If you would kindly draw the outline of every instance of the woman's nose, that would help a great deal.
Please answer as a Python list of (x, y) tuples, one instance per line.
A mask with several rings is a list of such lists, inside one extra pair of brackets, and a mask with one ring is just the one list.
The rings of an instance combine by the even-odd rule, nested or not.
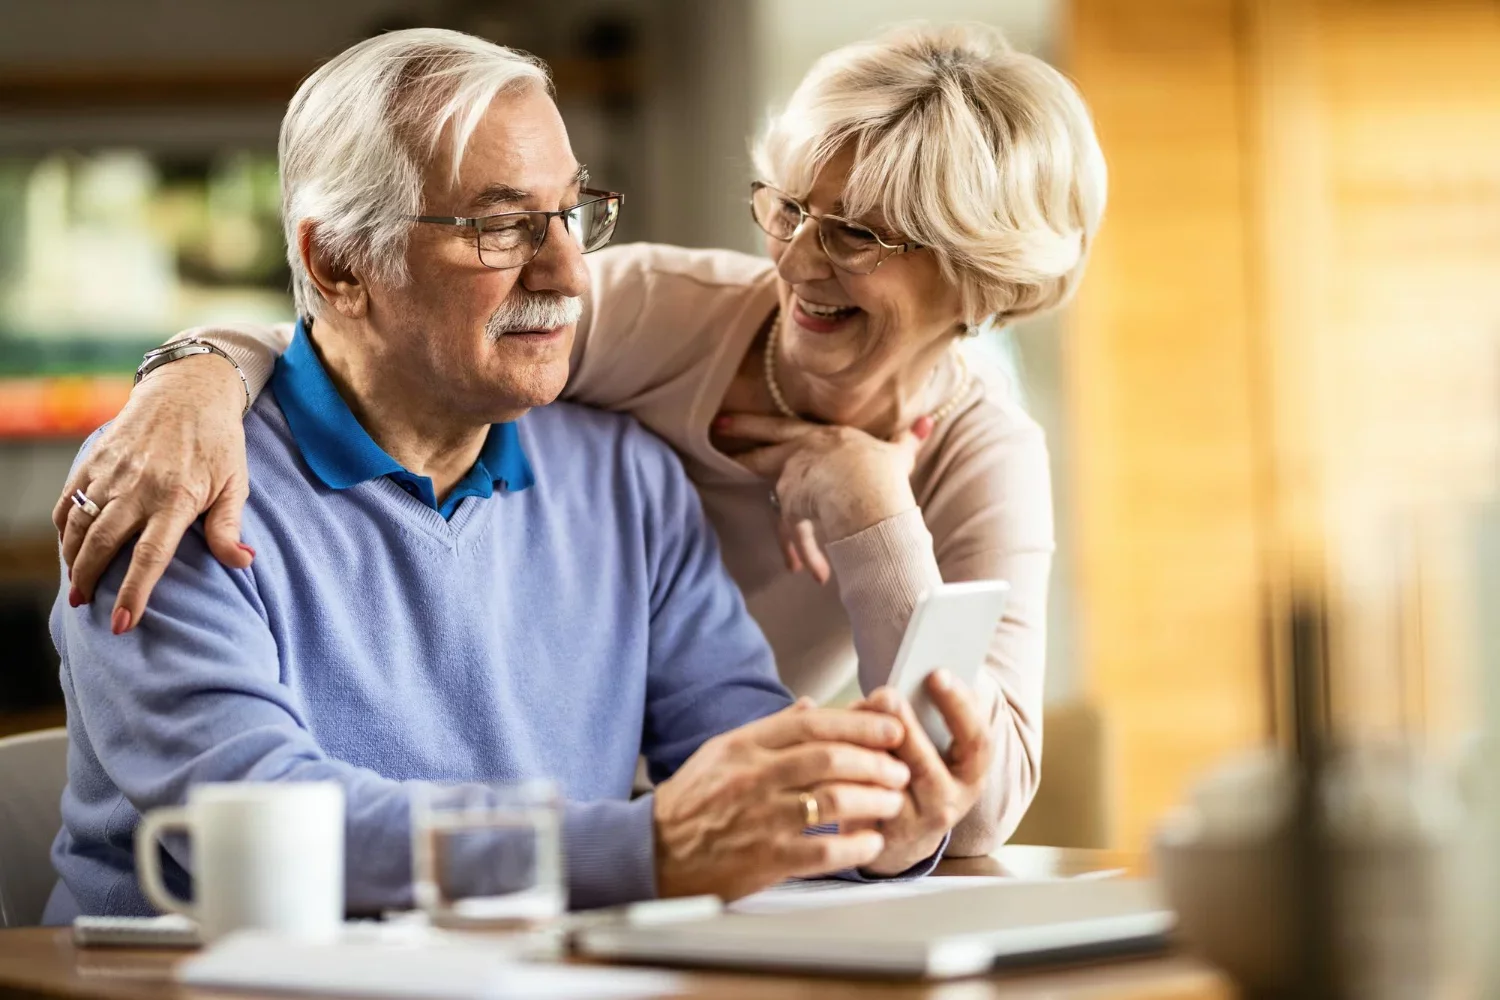
[(809, 216), (804, 218), (777, 261), (777, 270), (781, 277), (789, 283), (804, 282), (831, 277), (832, 267), (821, 245), (817, 220)]

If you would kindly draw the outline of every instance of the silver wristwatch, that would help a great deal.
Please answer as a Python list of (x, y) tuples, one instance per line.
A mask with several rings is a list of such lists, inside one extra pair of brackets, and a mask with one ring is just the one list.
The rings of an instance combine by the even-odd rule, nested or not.
[(251, 392), (247, 379), (238, 363), (224, 351), (215, 345), (195, 338), (185, 338), (170, 342), (145, 354), (142, 363), (136, 370), (133, 384), (138, 384), (146, 375), (167, 364), (195, 355), (214, 354), (229, 362), (240, 379), (245, 389), (246, 401), (242, 414), (248, 412), (252, 402)]

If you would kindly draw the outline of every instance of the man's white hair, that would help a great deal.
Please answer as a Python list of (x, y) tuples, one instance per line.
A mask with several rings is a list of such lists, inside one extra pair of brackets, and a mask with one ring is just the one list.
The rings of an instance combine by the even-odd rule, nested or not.
[(325, 305), (301, 260), (297, 232), (302, 220), (313, 220), (317, 245), (336, 260), (385, 281), (403, 282), (410, 217), (421, 213), (424, 175), (438, 158), (445, 134), (449, 139), (447, 162), (456, 183), (466, 145), (494, 98), (537, 85), (552, 93), (546, 64), (534, 57), (467, 34), (443, 29), (421, 28), (390, 32), (356, 44), (317, 69), (298, 89), (283, 120), (279, 143), (283, 222), (297, 314), (315, 317)]

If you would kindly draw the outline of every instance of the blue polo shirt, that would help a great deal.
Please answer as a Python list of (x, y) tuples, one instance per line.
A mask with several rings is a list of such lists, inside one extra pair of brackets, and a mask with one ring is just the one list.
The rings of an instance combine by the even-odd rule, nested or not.
[(468, 497), (490, 498), (496, 488), (515, 493), (533, 485), (534, 477), (514, 423), (492, 424), (476, 464), (460, 480), (442, 504), (438, 503), (431, 478), (407, 470), (372, 439), (346, 404), (320, 360), (309, 335), (305, 320), (299, 320), (291, 346), (276, 366), (271, 382), (295, 441), (307, 465), (326, 487), (340, 491), (385, 476), (449, 520), (462, 500)]

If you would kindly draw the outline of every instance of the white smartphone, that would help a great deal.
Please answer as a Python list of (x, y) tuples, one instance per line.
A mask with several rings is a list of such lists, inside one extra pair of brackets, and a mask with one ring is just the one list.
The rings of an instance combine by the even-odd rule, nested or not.
[(977, 581), (942, 584), (921, 596), (910, 618), (888, 683), (910, 701), (922, 726), (938, 751), (945, 754), (953, 740), (945, 722), (928, 695), (924, 683), (928, 675), (941, 667), (973, 689), (1003, 614), (1009, 586), (1005, 581)]

